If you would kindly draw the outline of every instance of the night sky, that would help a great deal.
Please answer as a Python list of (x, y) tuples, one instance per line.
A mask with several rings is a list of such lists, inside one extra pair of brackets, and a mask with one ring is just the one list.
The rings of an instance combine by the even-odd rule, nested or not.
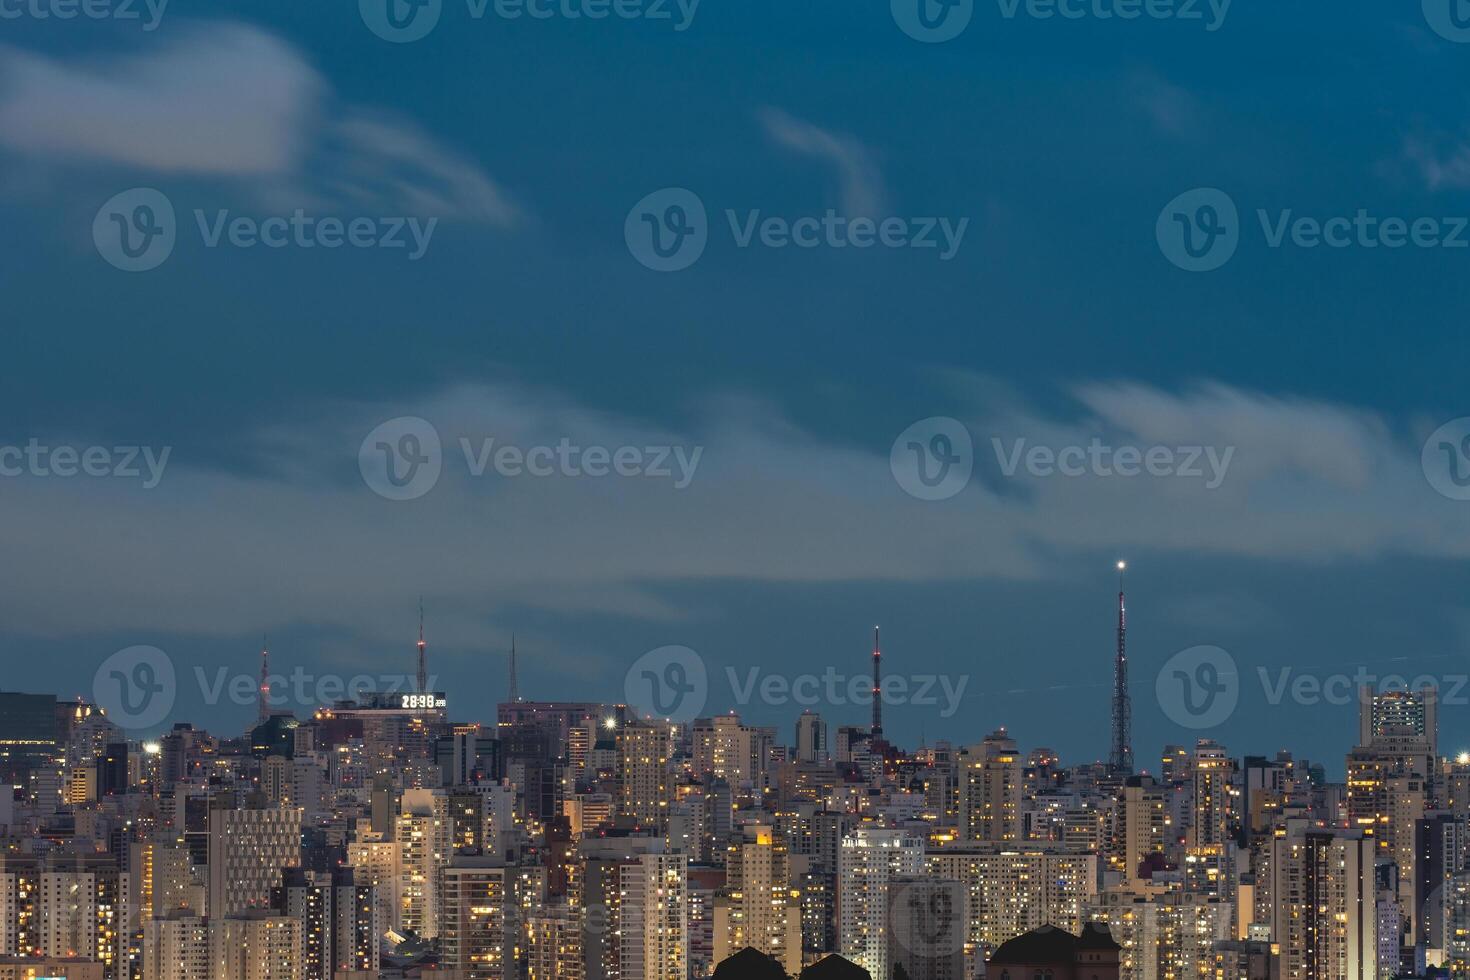
[[(727, 676), (862, 675), (879, 622), (888, 672), (966, 684), (960, 705), (891, 704), (884, 725), (895, 742), (975, 742), (997, 726), (1072, 763), (1106, 758), (1118, 557), (1127, 558), (1135, 755), (1153, 769), (1162, 745), (1210, 735), (1239, 756), (1288, 749), (1339, 772), (1357, 731), (1353, 706), (1271, 698), (1282, 676), (1432, 676), (1460, 699), (1441, 710), (1442, 749), (1469, 746), (1470, 502), (1454, 498), (1470, 429), (1432, 432), (1470, 414), (1465, 314), (1470, 287), (1470, 52), (1435, 3), (1301, 3), (1189, 4), (1201, 19), (1098, 17), (1118, 0), (1073, 4), (1077, 19), (979, 0), (963, 33), (941, 44), (915, 41), (884, 2), (703, 0), (691, 18), (567, 18), (506, 17), (448, 0), (426, 38), (395, 44), (374, 34), (356, 3), (172, 2), (159, 18), (42, 18), (13, 0), (0, 26), (0, 446), (168, 447), (162, 478), (22, 473), (0, 477), (0, 629), (10, 688), (92, 697), (94, 671), (115, 651), (143, 643), (167, 651), (178, 678), (170, 717), (236, 735), (256, 716), (253, 704), (205, 703), (220, 670), (254, 676), (264, 633), (276, 668), (324, 676), (412, 674), (422, 595), (431, 666), (457, 720), (488, 719), (507, 690), (507, 650), (515, 633), (524, 697), (621, 701), (629, 665), (666, 644), (697, 650), (710, 678), (707, 712), (731, 709), (790, 738), (800, 704), (738, 703)], [(672, 477), (472, 474), (460, 441), (511, 447), (700, 448), (687, 487)], [(425, 248), (210, 246), (200, 222), (293, 215), (437, 220)], [(957, 248), (739, 245), (745, 223), (837, 216), (965, 228)], [(1222, 476), (1037, 472), (1007, 464), (1023, 446), (1206, 449), (1230, 460)], [(1155, 678), (1174, 654), (1201, 644), (1230, 652), (1239, 707), (1208, 730), (1181, 727), (1157, 697)], [(389, 500), (365, 479), (370, 431), (398, 417), (424, 418), (443, 441), (438, 482), (415, 499)], [(971, 478), (942, 500), (908, 494), (889, 463), (900, 432), (937, 416), (971, 436)], [(112, 198), (137, 187), (158, 190), (177, 212), (173, 251), (150, 271), (120, 270), (97, 243)], [(644, 202), (669, 187), (688, 190), (706, 211), (704, 254), (680, 271), (650, 270), (628, 244)], [(1228, 260), (1210, 272), (1181, 269), (1167, 229), (1204, 218), (1199, 188), (1216, 189), (1235, 207)], [(1312, 243), (1311, 224), (1359, 217), (1341, 246)], [(818, 703), (832, 725), (864, 723), (866, 704)], [(1393, 221), (1420, 231), (1390, 244)]]

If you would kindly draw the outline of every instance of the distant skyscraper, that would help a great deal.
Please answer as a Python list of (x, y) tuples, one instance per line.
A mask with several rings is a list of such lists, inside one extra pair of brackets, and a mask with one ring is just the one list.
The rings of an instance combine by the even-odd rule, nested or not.
[(1133, 771), (1133, 752), (1131, 744), (1131, 701), (1129, 692), (1126, 647), (1126, 606), (1123, 577), (1127, 562), (1119, 561), (1117, 565), (1119, 577), (1114, 688), (1112, 702), (1112, 745), (1109, 765), (1116, 774), (1131, 775)]
[(672, 752), (672, 736), (668, 724), (630, 721), (617, 731), (619, 816), (638, 825), (663, 831), (667, 829), (672, 795), (673, 774), (670, 767)]
[(802, 762), (813, 763), (825, 762), (828, 756), (827, 727), (820, 715), (810, 711), (804, 711), (799, 717), (796, 724), (796, 741), (797, 759)]
[(1015, 742), (1001, 729), (987, 737), (982, 743), (961, 753), (963, 768), (960, 779), (960, 837), (968, 841), (1003, 843), (1021, 840), (1022, 762)]

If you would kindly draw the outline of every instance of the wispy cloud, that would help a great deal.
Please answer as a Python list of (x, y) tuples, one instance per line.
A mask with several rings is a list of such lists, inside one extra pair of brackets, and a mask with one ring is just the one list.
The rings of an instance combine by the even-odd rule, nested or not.
[(1463, 140), (1433, 140), (1419, 135), (1406, 140), (1405, 157), (1418, 171), (1421, 178), (1430, 190), (1470, 188), (1470, 142)]
[(882, 176), (870, 150), (855, 138), (831, 132), (775, 108), (763, 108), (758, 115), (768, 137), (777, 145), (831, 164), (837, 173), (843, 210), (848, 217), (875, 217), (883, 215), (885, 193)]
[[(271, 465), (251, 474), (224, 473), (175, 454), (163, 483), (151, 492), (109, 481), (9, 478), (0, 523), (0, 545), (27, 558), (27, 572), (0, 597), (0, 614), (17, 630), (43, 633), (146, 627), (225, 635), (255, 628), (263, 618), (392, 634), (389, 610), (405, 595), (432, 592), (447, 609), (484, 613), (497, 605), (662, 620), (678, 617), (662, 591), (665, 584), (728, 580), (808, 583), (963, 581), (977, 578), (1034, 580), (1063, 575), (1074, 558), (1125, 547), (1133, 554), (1247, 557), (1294, 565), (1389, 556), (1470, 557), (1463, 506), (1437, 496), (1424, 481), (1417, 447), (1371, 414), (1327, 403), (1265, 396), (1213, 384), (1179, 395), (1142, 385), (1108, 384), (1077, 389), (1080, 412), (1058, 419), (1013, 402), (967, 418), (984, 475), (953, 499), (934, 505), (905, 496), (889, 472), (888, 448), (897, 431), (876, 433), (865, 448), (823, 441), (748, 398), (711, 404), (687, 430), (672, 431), (587, 408), (567, 396), (512, 387), (458, 387), (412, 404), (365, 405), (317, 413), (288, 432), (261, 435)], [(1228, 479), (1215, 491), (1178, 477), (1016, 476), (999, 488), (991, 437), (1053, 447), (1089, 444), (1236, 447)], [(471, 476), (459, 440), (492, 438), (500, 446), (703, 446), (697, 477), (682, 491), (665, 479)], [(387, 502), (361, 484), (355, 459), (363, 437), (385, 418), (411, 414), (433, 421), (444, 443), (443, 477), (426, 498)]]
[(233, 22), (197, 25), (164, 45), (105, 58), (54, 59), (0, 46), (0, 146), (23, 158), (98, 167), (118, 167), (149, 174), (228, 180), (276, 204), (354, 204), (503, 225), (512, 224), (519, 211), (504, 190), (475, 163), (414, 127), (375, 110), (339, 104), (325, 78), (290, 43), (262, 30)]

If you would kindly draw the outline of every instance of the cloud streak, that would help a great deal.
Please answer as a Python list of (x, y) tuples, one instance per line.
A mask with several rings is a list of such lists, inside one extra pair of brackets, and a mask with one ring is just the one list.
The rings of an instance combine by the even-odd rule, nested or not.
[[(969, 418), (983, 475), (955, 499), (929, 504), (904, 495), (889, 473), (887, 432), (862, 449), (825, 442), (750, 401), (721, 402), (685, 431), (671, 431), (585, 408), (567, 397), (511, 387), (457, 387), (418, 403), (346, 407), (325, 411), (288, 433), (259, 434), (264, 475), (239, 475), (193, 466), (177, 451), (162, 486), (150, 492), (111, 481), (12, 479), (6, 483), (0, 542), (11, 554), (27, 554), (27, 572), (0, 600), (0, 611), (17, 630), (44, 633), (147, 627), (226, 636), (273, 623), (310, 622), (369, 635), (390, 635), (400, 626), (384, 616), (405, 595), (428, 593), (464, 618), (512, 604), (562, 615), (609, 614), (658, 621), (679, 619), (661, 590), (665, 584), (723, 580), (805, 583), (1039, 580), (1061, 574), (1073, 558), (1126, 547), (1130, 554), (1249, 557), (1294, 565), (1390, 556), (1470, 557), (1470, 533), (1459, 505), (1434, 495), (1420, 471), (1418, 451), (1371, 414), (1319, 402), (1273, 398), (1216, 385), (1177, 395), (1146, 386), (1112, 384), (1078, 388), (1079, 415), (1057, 420), (1014, 404)], [(991, 437), (1047, 445), (1211, 445), (1237, 447), (1228, 481), (1212, 492), (1196, 481), (1155, 477), (1001, 477), (993, 461)], [(668, 481), (626, 477), (472, 477), (459, 439), (525, 448), (541, 445), (705, 447), (696, 481), (681, 492)], [(418, 501), (387, 502), (358, 479), (356, 454), (363, 437), (384, 419), (406, 413), (430, 419), (444, 440), (444, 473), (434, 491)]]
[(842, 207), (847, 217), (882, 217), (885, 197), (882, 175), (869, 149), (854, 138), (837, 134), (795, 117), (777, 108), (764, 108), (758, 116), (769, 139), (778, 146), (824, 161), (834, 168), (839, 182)]
[(520, 213), (505, 191), (473, 161), (443, 146), (417, 128), (372, 109), (339, 105), (329, 84), (298, 50), (273, 34), (242, 24), (228, 22), (194, 26), (176, 39), (144, 52), (94, 59), (54, 59), (0, 46), (0, 146), (25, 159), (127, 169), (150, 175), (227, 180), (275, 206), (358, 206), (509, 226)]

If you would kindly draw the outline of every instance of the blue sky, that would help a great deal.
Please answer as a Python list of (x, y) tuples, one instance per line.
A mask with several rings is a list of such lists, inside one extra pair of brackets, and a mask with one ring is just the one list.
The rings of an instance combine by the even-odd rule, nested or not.
[[(0, 271), (9, 344), (0, 374), (0, 443), (172, 446), (166, 477), (152, 490), (125, 479), (5, 478), (0, 636), (14, 655), (7, 688), (89, 691), (97, 663), (133, 643), (166, 649), (184, 676), (229, 663), (249, 672), (263, 632), (279, 665), (346, 674), (409, 669), (419, 593), (425, 596), (434, 666), (464, 717), (504, 696), (504, 648), (517, 632), (524, 693), (545, 697), (615, 697), (629, 663), (665, 643), (699, 650), (724, 698), (723, 670), (863, 671), (871, 623), (883, 623), (894, 670), (969, 678), (963, 712), (894, 705), (887, 726), (899, 739), (977, 740), (999, 724), (1076, 762), (1105, 755), (1113, 558), (1130, 558), (1137, 756), (1194, 736), (1160, 711), (1153, 677), (1174, 652), (1203, 643), (1229, 649), (1247, 678), (1238, 711), (1212, 734), (1240, 754), (1289, 747), (1338, 769), (1355, 727), (1349, 707), (1269, 705), (1256, 671), (1466, 674), (1469, 504), (1433, 492), (1419, 450), (1435, 427), (1463, 415), (1468, 249), (1270, 247), (1256, 216), (1470, 216), (1470, 47), (1439, 36), (1416, 4), (1233, 4), (1217, 30), (1178, 20), (1037, 19), (980, 1), (966, 32), (944, 44), (919, 44), (899, 30), (886, 4), (703, 2), (685, 32), (659, 21), (474, 18), (455, 0), (423, 41), (392, 45), (369, 32), (354, 5), (173, 3), (153, 31), (122, 20), (8, 18), (0, 47)], [(460, 437), (518, 442), (703, 446), (700, 475), (683, 491), (656, 480), (471, 478), (453, 458)], [(1235, 446), (1231, 476), (1216, 490), (1174, 478), (1008, 478), (990, 439), (1031, 443)], [(204, 248), (192, 214), (286, 215), (299, 206), (319, 215), (439, 218), (422, 260), (389, 250)], [(969, 219), (953, 260), (915, 249), (738, 248), (724, 212), (793, 218), (827, 212)], [(358, 444), (381, 421), (412, 415), (432, 420), (447, 444), (446, 477), (422, 499), (388, 502), (362, 485)], [(976, 476), (959, 496), (929, 503), (903, 494), (887, 466), (895, 436), (928, 416), (955, 417), (975, 436)], [(102, 202), (135, 186), (160, 189), (179, 213), (179, 244), (158, 269), (123, 273), (99, 256), (90, 231)], [(635, 262), (623, 239), (630, 207), (663, 187), (689, 188), (709, 210), (710, 245), (692, 268), (662, 275)], [(1161, 207), (1198, 186), (1225, 190), (1242, 215), (1238, 252), (1217, 272), (1189, 273), (1170, 263), (1154, 238)], [(173, 717), (243, 728), (251, 708), (208, 708), (186, 682)], [(798, 708), (755, 704), (741, 713), (788, 731)], [(1445, 743), (1470, 743), (1470, 728), (1443, 712)], [(861, 723), (864, 707), (828, 705), (833, 723)]]

